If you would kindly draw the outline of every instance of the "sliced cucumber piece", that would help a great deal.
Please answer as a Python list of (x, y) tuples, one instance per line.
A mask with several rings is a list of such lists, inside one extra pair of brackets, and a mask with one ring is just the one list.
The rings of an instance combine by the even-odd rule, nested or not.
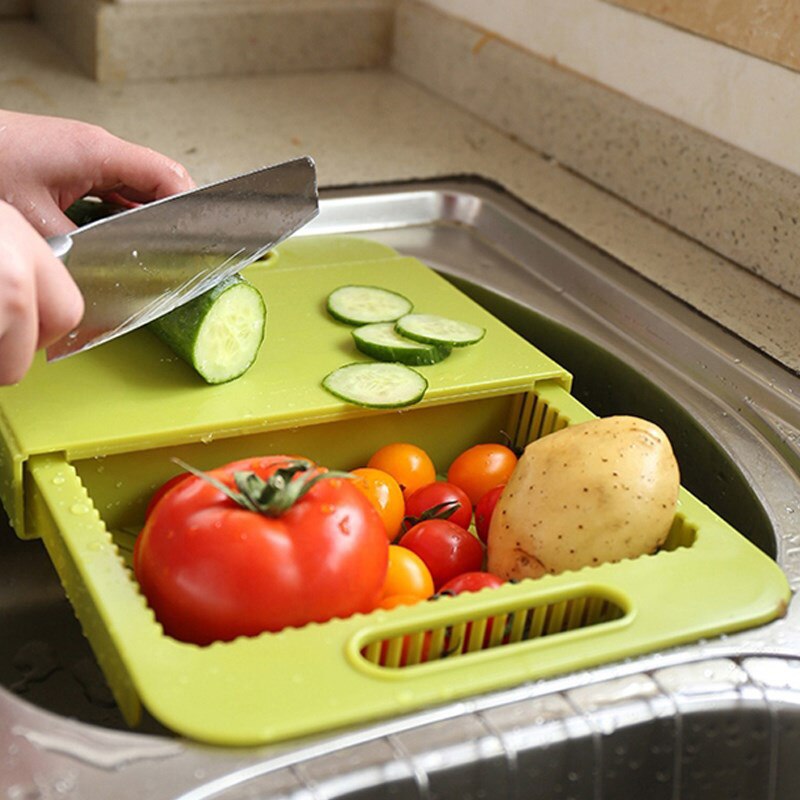
[(327, 306), (328, 313), (339, 321), (354, 325), (360, 325), (377, 322), (391, 322), (412, 311), (413, 305), (406, 297), (390, 290), (368, 285), (345, 285), (336, 289), (328, 295)]
[(171, 347), (175, 353), (192, 366), (208, 384), (217, 384), (227, 382), (239, 377), (253, 364), (263, 341), (266, 321), (266, 308), (261, 294), (254, 286), (239, 275), (235, 275), (200, 296), (149, 324), (148, 328)]
[(380, 361), (397, 362), (412, 366), (430, 365), (440, 362), (450, 354), (450, 348), (446, 346), (426, 344), (403, 337), (395, 331), (394, 322), (367, 324), (353, 330), (352, 335), (357, 348), (363, 353)]
[(359, 406), (375, 408), (398, 408), (414, 404), (421, 400), (428, 386), (427, 380), (418, 372), (402, 364), (380, 362), (382, 363), (354, 363), (343, 366), (328, 374), (323, 380), (322, 385), (336, 397)]
[(473, 344), (481, 340), (486, 333), (485, 329), (477, 325), (432, 314), (411, 313), (399, 318), (395, 324), (395, 329), (400, 335), (413, 340), (425, 343), (453, 347), (460, 347)]

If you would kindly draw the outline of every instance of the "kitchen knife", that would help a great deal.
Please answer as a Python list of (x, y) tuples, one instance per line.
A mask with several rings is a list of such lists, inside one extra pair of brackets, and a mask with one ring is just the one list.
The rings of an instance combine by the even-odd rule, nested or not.
[(49, 240), (53, 252), (62, 258), (83, 295), (86, 310), (78, 327), (46, 349), (48, 362), (82, 352), (145, 325), (213, 287), (223, 279), (243, 269), (311, 220), (319, 212), (315, 164), (311, 158), (303, 157), (218, 182), (128, 210)]

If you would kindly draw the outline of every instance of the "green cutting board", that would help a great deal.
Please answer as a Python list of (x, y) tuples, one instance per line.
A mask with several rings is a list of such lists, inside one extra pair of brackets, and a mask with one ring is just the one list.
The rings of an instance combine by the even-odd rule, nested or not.
[[(2, 498), (20, 536), (41, 536), (124, 716), (135, 725), (143, 708), (180, 735), (224, 745), (259, 745), (355, 725), (767, 622), (782, 614), (789, 599), (788, 583), (776, 563), (683, 489), (670, 536), (659, 554), (399, 608), (199, 647), (165, 637), (128, 567), (131, 547), (151, 492), (176, 469), (174, 455), (205, 469), (246, 455), (303, 454), (331, 467), (359, 467), (379, 445), (406, 439), (426, 448), (441, 471), (465, 446), (507, 435), (519, 445), (594, 416), (569, 394), (570, 375), (422, 263), (370, 242), (340, 236), (287, 241), (271, 258), (248, 269), (247, 276), (262, 291), (268, 307), (267, 340), (253, 368), (241, 380), (209, 387), (145, 330), (52, 365), (39, 361), (20, 385), (0, 390)], [(381, 285), (407, 295), (420, 309), (486, 326), (485, 340), (423, 370), (431, 385), (424, 401), (406, 410), (380, 411), (358, 408), (334, 399), (319, 386), (323, 376), (341, 364), (363, 359), (354, 348), (349, 328), (330, 319), (324, 310), (327, 293), (345, 282)]]
[[(210, 444), (221, 439), (269, 430), (288, 429), (364, 417), (364, 410), (337, 399), (320, 386), (324, 375), (347, 362), (370, 360), (355, 349), (349, 326), (334, 321), (325, 311), (326, 296), (339, 285), (357, 283), (380, 285), (408, 296), (418, 311), (436, 313), (475, 323), (488, 329), (479, 345), (454, 350), (448, 360), (421, 369), (430, 385), (423, 403), (426, 407), (530, 391), (537, 380), (555, 378), (569, 389), (570, 377), (567, 372), (418, 260), (398, 256), (393, 250), (366, 241), (344, 237), (327, 237), (287, 243), (273, 256), (248, 268), (245, 276), (261, 291), (268, 309), (265, 342), (254, 365), (241, 379), (211, 387), (147, 330), (139, 330), (84, 353), (49, 364), (40, 356), (21, 384), (0, 389), (0, 422), (5, 448), (0, 466), (7, 477), (1, 495), (17, 532), (24, 537), (23, 463), (33, 454), (60, 452), (72, 463), (122, 454), (147, 453), (142, 463), (152, 471), (153, 486), (173, 467), (160, 451), (195, 442)], [(212, 466), (219, 449), (207, 446), (199, 457), (198, 466)], [(306, 455), (330, 457), (331, 448), (302, 441), (316, 451)]]

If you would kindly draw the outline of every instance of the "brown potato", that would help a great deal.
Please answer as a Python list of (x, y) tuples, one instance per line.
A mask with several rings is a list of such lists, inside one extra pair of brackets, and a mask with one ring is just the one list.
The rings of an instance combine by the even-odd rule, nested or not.
[(633, 416), (613, 416), (571, 426), (529, 443), (494, 510), (488, 534), (488, 571), (506, 579), (520, 579), (616, 561), (653, 552), (664, 543), (673, 522), (680, 483), (679, 469), (667, 436), (657, 425)]

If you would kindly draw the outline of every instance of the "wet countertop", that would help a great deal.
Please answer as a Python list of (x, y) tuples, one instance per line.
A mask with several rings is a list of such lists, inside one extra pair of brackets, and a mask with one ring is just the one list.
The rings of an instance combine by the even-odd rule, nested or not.
[(460, 175), (479, 176), (499, 185), (546, 216), (572, 230), (795, 372), (800, 371), (800, 349), (795, 344), (800, 300), (655, 219), (482, 120), (390, 69), (98, 83), (85, 76), (73, 60), (29, 20), (0, 21), (0, 106), (26, 112), (75, 117), (104, 126), (116, 134), (163, 151), (185, 164), (199, 184), (307, 153), (316, 160), (321, 188)]

